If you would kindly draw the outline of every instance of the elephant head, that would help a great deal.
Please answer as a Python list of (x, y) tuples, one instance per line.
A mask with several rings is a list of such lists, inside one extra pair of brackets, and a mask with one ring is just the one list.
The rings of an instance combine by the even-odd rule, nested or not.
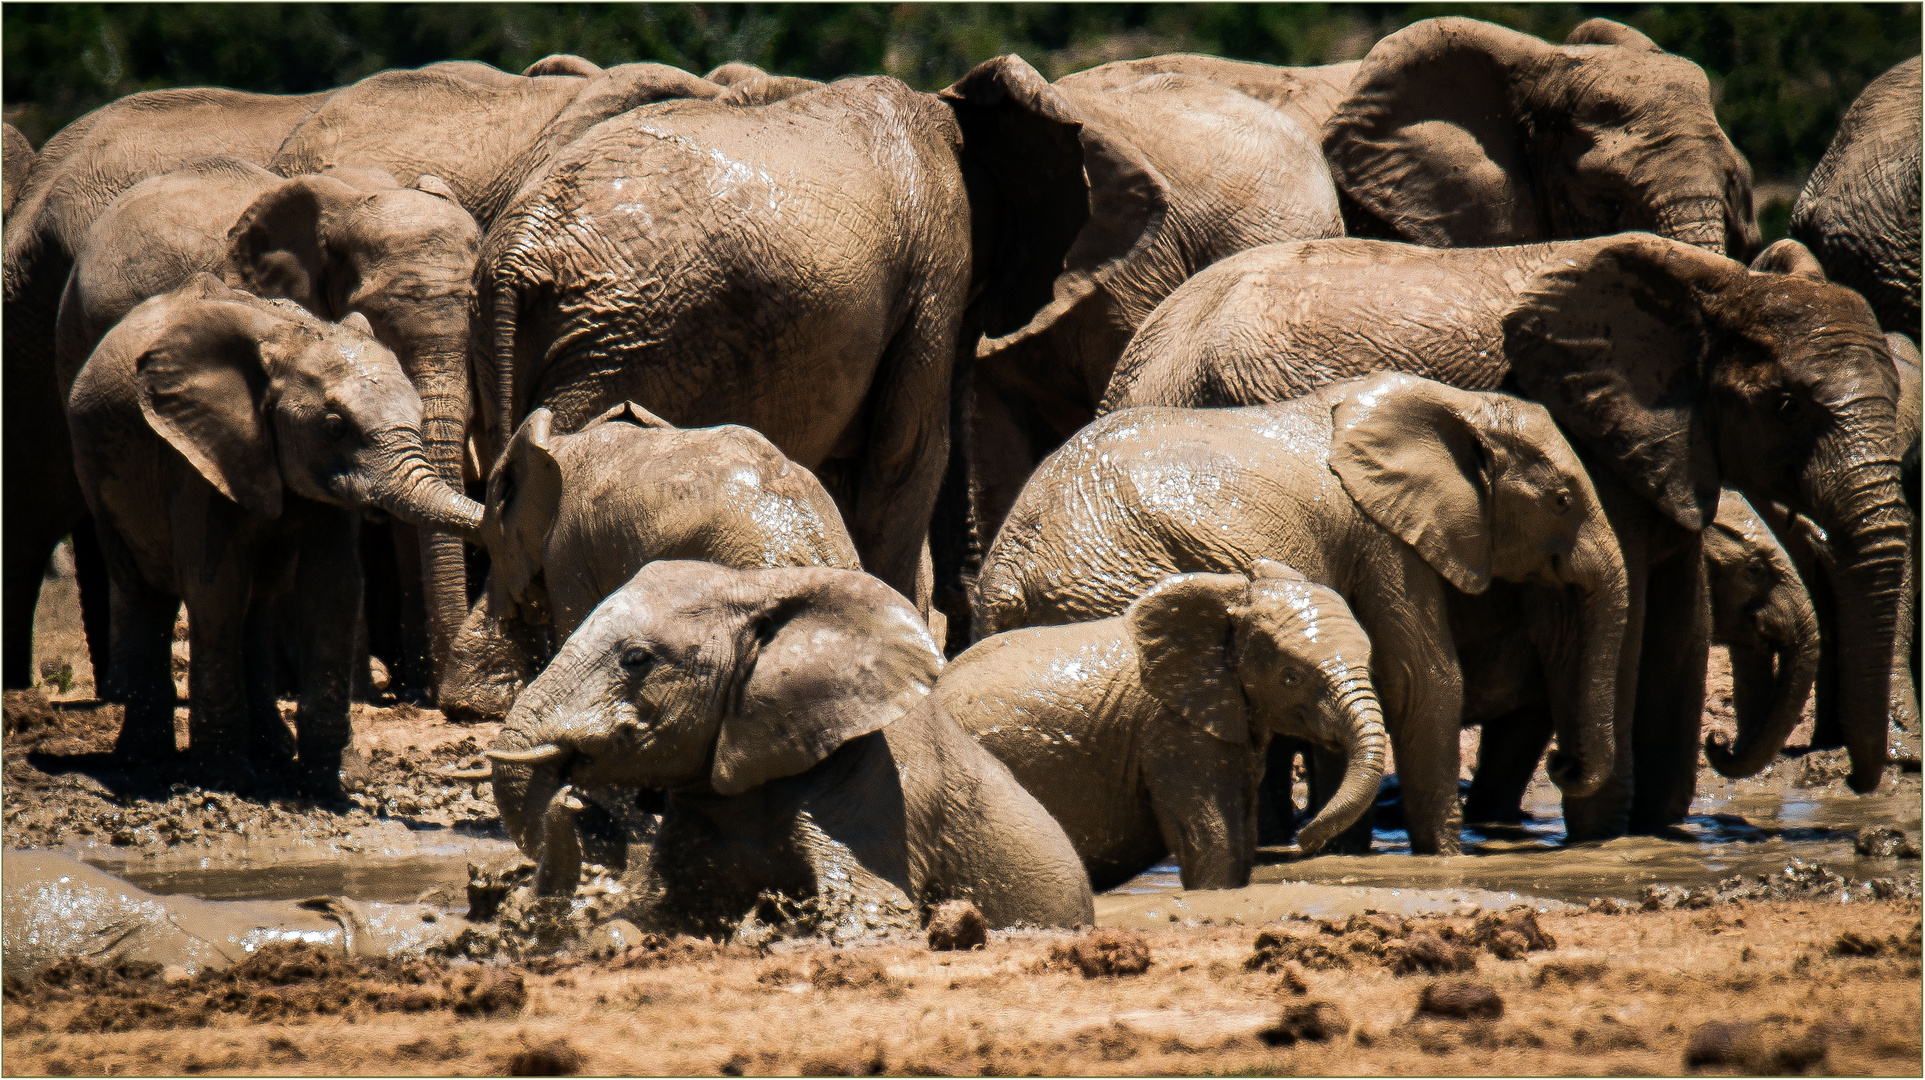
[(4, 124), (0, 144), (0, 215), (8, 215), (26, 185), (37, 156), (32, 146), (22, 133), (10, 124)]
[(1711, 592), (1714, 640), (1728, 645), (1738, 728), (1736, 742), (1728, 742), (1716, 733), (1705, 736), (1706, 760), (1723, 776), (1736, 778), (1754, 775), (1771, 762), (1800, 718), (1818, 672), (1821, 643), (1817, 616), (1805, 587), (1790, 557), (1770, 530), (1738, 492), (1724, 491), (1715, 522), (1704, 533), (1704, 553)]
[(1468, 391), (1400, 373), (1360, 379), (1332, 410), (1336, 428), (1329, 465), (1363, 513), (1409, 545), (1452, 586), (1472, 595), (1483, 593), (1494, 578), (1574, 592), (1579, 609), (1578, 678), (1555, 691), (1559, 750), (1549, 762), (1549, 775), (1568, 796), (1592, 793), (1612, 774), (1618, 658), (1626, 622), (1626, 579), (1622, 554), (1586, 471), (1544, 407), (1518, 399)]
[(1338, 187), (1395, 237), (1432, 246), (1490, 246), (1648, 230), (1733, 257), (1748, 257), (1758, 243), (1748, 164), (1721, 130), (1713, 112), (1709, 83), (1697, 64), (1659, 49), (1638, 31), (1597, 18), (1583, 24), (1562, 47), (1492, 24), (1461, 17), (1420, 21), (1379, 41), (1366, 57), (1345, 99), (1323, 129), (1323, 144)]
[[(849, 741), (879, 730), (910, 711), (928, 694), (943, 661), (915, 607), (881, 582), (858, 572), (813, 567), (742, 571), (694, 561), (649, 562), (589, 616), (544, 671), (517, 699), (491, 757), (494, 794), (505, 828), (525, 853), (542, 860), (545, 837), (565, 815), (570, 789), (632, 786), (725, 796), (739, 795), (770, 781), (805, 772)], [(572, 890), (575, 870), (546, 857), (539, 877)]]
[[(229, 230), (228, 283), (266, 297), (288, 297), (323, 319), (340, 320), (355, 312), (367, 321), (377, 339), (394, 353), (420, 398), (422, 433), (429, 463), (446, 484), (462, 484), (471, 397), (468, 390), (469, 310), (479, 243), (478, 226), (438, 178), (422, 174), (412, 187), (399, 187), (386, 173), (361, 168), (336, 175), (302, 175), (262, 193)], [(460, 539), (445, 535), (427, 538), (420, 548), (435, 670), (444, 670), (450, 644), (466, 610), (464, 557)]]
[(1885, 341), (1864, 299), (1849, 290), (1797, 274), (1759, 273), (1702, 249), (1644, 234), (1630, 234), (1583, 247), (1529, 281), (1504, 321), (1505, 347), (1518, 386), (1549, 408), (1566, 431), (1601, 457), (1624, 482), (1680, 527), (1700, 532), (1714, 517), (1721, 484), (1738, 489), (1754, 503), (1774, 500), (1812, 518), (1830, 537), (1839, 568), (1840, 721), (1854, 763), (1850, 781), (1859, 792), (1876, 787), (1884, 765), (1890, 667), (1904, 567), (1909, 516), (1901, 499), (1895, 446), (1898, 379)]
[(1215, 737), (1233, 745), (1251, 745), (1254, 727), (1266, 733), (1306, 739), (1345, 756), (1347, 764), (1340, 790), (1298, 834), (1300, 849), (1311, 853), (1349, 826), (1375, 799), (1385, 766), (1386, 734), (1369, 667), (1370, 643), (1340, 596), (1267, 559), (1253, 567), (1254, 580), (1241, 575), (1198, 573), (1170, 577), (1131, 604), (1124, 618), (1137, 653), (1142, 687), (1170, 710)]
[(268, 301), (229, 289), (210, 275), (200, 274), (176, 291), (146, 302), (169, 305), (171, 317), (135, 361), (139, 405), (150, 426), (193, 464), (212, 485), (248, 511), (268, 517), (280, 515), (284, 489), (302, 497), (348, 507), (380, 509), (420, 527), (473, 536), (481, 520), (481, 507), (436, 475), (426, 459), (421, 430), (421, 401), (391, 352), (375, 340), (366, 317), (352, 313), (338, 325), (317, 320), (289, 303)]

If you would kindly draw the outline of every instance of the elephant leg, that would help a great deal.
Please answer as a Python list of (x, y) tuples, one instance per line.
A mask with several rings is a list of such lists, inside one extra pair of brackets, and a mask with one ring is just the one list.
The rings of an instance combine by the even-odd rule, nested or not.
[[(1921, 731), (1918, 696), (1913, 665), (1918, 601), (1917, 566), (1909, 551), (1904, 566), (1904, 583), (1900, 594), (1891, 683), (1891, 723), (1907, 735), (1914, 754), (1917, 749)], [(1915, 536), (1918, 525), (1915, 519), (1907, 524)]]
[[(422, 544), (426, 538), (416, 527), (395, 521), (391, 527), (391, 561), (399, 660), (398, 668), (391, 673), (391, 690), (425, 695), (433, 689), (436, 668), (431, 646), (423, 575), (425, 562)], [(363, 574), (370, 572), (364, 562)]]
[[(72, 264), (61, 251), (45, 250), (26, 271), (25, 289), (7, 299), (3, 321), (5, 345), (0, 351), (0, 374), (7, 411), (0, 462), (0, 518), (5, 518), (4, 577), (0, 590), (6, 650), (0, 681), (8, 689), (32, 688), (36, 674), (32, 648), (34, 615), (48, 562), (56, 546), (89, 512), (74, 470), (71, 438), (57, 381), (54, 346), (58, 305)], [(15, 267), (9, 266), (8, 292), (13, 294)]]
[(238, 771), (247, 753), (251, 729), (244, 664), (248, 582), (240, 567), (233, 567), (197, 584), (187, 599), (190, 633), (189, 696), (189, 754), (198, 764), (219, 774)]
[(141, 582), (126, 582), (116, 579), (110, 583), (110, 645), (124, 692), (124, 720), (115, 745), (115, 754), (133, 764), (171, 758), (176, 752), (174, 714), (177, 699), (172, 669), (173, 630), (180, 605), (180, 599), (160, 593)]
[[(1352, 605), (1372, 643), (1373, 663), (1400, 786), (1412, 851), (1418, 854), (1457, 854), (1460, 849), (1459, 791), (1462, 678), (1448, 619), (1444, 589), (1448, 587), (1411, 547), (1399, 545), (1390, 564), (1371, 566), (1369, 578)], [(1320, 760), (1319, 774), (1328, 771)]]
[(82, 620), (98, 701), (124, 702), (119, 682), (115, 680), (111, 658), (111, 588), (107, 563), (95, 530), (95, 525), (91, 515), (86, 515), (72, 532), (72, 547)]
[(303, 527), (303, 543), (296, 572), (295, 593), (300, 599), (305, 631), (301, 641), (301, 692), (296, 720), (299, 774), (304, 789), (322, 796), (339, 795), (343, 759), (352, 738), (349, 705), (355, 651), (354, 636), (363, 587), (355, 514), (329, 509), (318, 510)]
[(1683, 547), (1650, 569), (1640, 675), (1633, 734), (1634, 794), (1630, 825), (1633, 832), (1652, 833), (1683, 821), (1695, 792), (1710, 628), (1709, 589), (1704, 571), (1700, 536), (1692, 533)]
[(1657, 526), (1657, 512), (1605, 467), (1584, 458), (1604, 509), (1619, 542), (1626, 571), (1626, 623), (1620, 651), (1612, 775), (1590, 796), (1563, 799), (1567, 843), (1607, 839), (1624, 835), (1628, 827), (1633, 790), (1632, 720), (1641, 681), (1640, 666), (1648, 588), (1650, 531)]
[(967, 413), (969, 528), (972, 570), (980, 571), (980, 560), (992, 545), (996, 535), (1038, 461), (1029, 425), (1020, 417), (1021, 403), (1012, 401), (1004, 389), (979, 379), (969, 394)]
[[(1257, 790), (1256, 811), (1256, 843), (1261, 846), (1276, 846), (1289, 843), (1295, 837), (1298, 809), (1294, 802), (1293, 780), (1296, 760), (1300, 755), (1309, 758), (1312, 748), (1310, 743), (1285, 737), (1272, 738), (1266, 753), (1265, 771)], [(1340, 772), (1330, 786), (1326, 796), (1333, 795), (1342, 778)]]
[(257, 600), (249, 606), (246, 618), (244, 665), (250, 732), (248, 756), (257, 763), (270, 766), (284, 766), (293, 759), (295, 751), (293, 739), (279, 712), (280, 636), (278, 604)]
[(1555, 727), (1548, 707), (1540, 705), (1524, 706), (1483, 722), (1480, 735), (1476, 770), (1464, 808), (1464, 820), (1469, 823), (1518, 823), (1528, 818), (1520, 803), (1548, 746)]
[(925, 620), (929, 612), (928, 577), (922, 575), (930, 521), (949, 452), (950, 377), (954, 356), (957, 312), (942, 310), (950, 304), (938, 290), (935, 300), (921, 300), (889, 344), (876, 370), (869, 402), (870, 428), (851, 498), (852, 511), (846, 522), (864, 569), (912, 600)]

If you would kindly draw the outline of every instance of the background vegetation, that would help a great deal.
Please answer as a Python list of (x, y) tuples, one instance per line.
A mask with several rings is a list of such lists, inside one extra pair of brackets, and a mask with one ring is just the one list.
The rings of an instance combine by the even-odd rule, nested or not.
[(1307, 65), (1359, 58), (1381, 37), (1416, 20), (1447, 13), (1482, 18), (1555, 41), (1593, 14), (1624, 21), (1704, 67), (1719, 97), (1719, 119), (1755, 168), (1768, 232), (1787, 208), (1767, 204), (1786, 200), (1825, 149), (1844, 110), (1870, 79), (1920, 50), (1921, 10), (1919, 3), (1612, 4), (876, 3), (781, 4), (663, 3), (195, 4), (9, 3), (1, 9), (5, 113), (37, 146), (77, 115), (126, 93), (169, 86), (213, 84), (264, 92), (301, 93), (341, 85), (382, 69), (474, 58), (514, 72), (550, 52), (574, 52), (602, 64), (654, 59), (700, 73), (729, 60), (746, 60), (774, 72), (826, 79), (853, 73), (887, 73), (921, 89), (939, 89), (985, 58), (1015, 51), (1052, 78), (1106, 61), (1172, 51), (1197, 51), (1276, 64)]

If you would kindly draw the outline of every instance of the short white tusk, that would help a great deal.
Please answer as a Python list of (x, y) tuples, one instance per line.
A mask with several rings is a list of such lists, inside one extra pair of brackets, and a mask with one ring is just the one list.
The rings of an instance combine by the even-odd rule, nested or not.
[(539, 765), (556, 763), (566, 759), (569, 755), (569, 751), (552, 743), (545, 743), (526, 750), (503, 750), (491, 749), (484, 752), (491, 761), (504, 764)]

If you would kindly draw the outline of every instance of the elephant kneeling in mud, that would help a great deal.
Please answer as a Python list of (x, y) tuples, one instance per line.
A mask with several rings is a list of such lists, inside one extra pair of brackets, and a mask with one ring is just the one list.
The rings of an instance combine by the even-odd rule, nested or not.
[(629, 785), (667, 790), (666, 811), (630, 917), (646, 927), (716, 936), (731, 934), (749, 916), (787, 920), (797, 907), (813, 916), (795, 920), (840, 939), (887, 927), (914, 928), (916, 911), (952, 898), (973, 901), (991, 925), (1078, 926), (1094, 921), (1088, 879), (1064, 831), (1012, 775), (929, 697), (943, 658), (913, 605), (875, 578), (853, 571), (811, 567), (745, 571), (690, 561), (651, 562), (593, 612), (518, 700), (491, 756), (495, 799), (510, 837), (537, 863), (537, 894), (572, 895), (582, 860), (573, 819), (582, 792)]
[[(228, 772), (249, 755), (263, 763), (284, 763), (296, 755), (303, 783), (320, 794), (338, 793), (338, 771), (349, 740), (348, 700), (361, 581), (357, 530), (360, 512), (376, 508), (419, 527), (473, 535), (482, 509), (436, 476), (423, 449), (420, 400), (392, 353), (375, 341), (367, 320), (356, 313), (337, 326), (314, 318), (290, 302), (259, 300), (204, 274), (137, 307), (103, 339), (73, 381), (66, 409), (78, 472), (108, 564), (112, 588), (112, 652), (128, 698), (116, 751), (136, 763), (173, 755), (175, 694), (171, 666), (172, 628), (183, 600), (191, 618), (189, 750), (206, 764)], [(289, 595), (308, 634), (301, 644), (298, 745), (291, 745), (276, 702), (269, 612), (275, 597)]]
[(471, 611), (454, 646), (450, 671), (438, 690), (442, 711), (457, 719), (501, 720), (548, 657), (540, 636), (563, 642), (602, 600), (625, 584), (646, 563), (660, 559), (694, 559), (746, 570), (808, 565), (860, 570), (861, 564), (832, 499), (812, 473), (782, 455), (763, 435), (741, 426), (679, 429), (631, 402), (622, 402), (570, 435), (554, 431), (551, 410), (537, 409), (524, 421), (492, 473), (480, 537), (492, 560), (490, 586)]
[(946, 667), (934, 700), (1003, 762), (1065, 829), (1098, 890), (1116, 887), (1175, 851), (1185, 889), (1240, 888), (1247, 884), (1255, 853), (1256, 786), (1262, 777), (1266, 746), (1273, 735), (1310, 739), (1348, 762), (1343, 787), (1297, 835), (1306, 853), (1349, 826), (1375, 798), (1385, 763), (1386, 736), (1369, 668), (1370, 643), (1340, 597), (1281, 564), (1261, 559), (1251, 574), (1192, 574), (1170, 577), (1131, 604), (1125, 615), (1095, 621), (1009, 631), (976, 644)]

